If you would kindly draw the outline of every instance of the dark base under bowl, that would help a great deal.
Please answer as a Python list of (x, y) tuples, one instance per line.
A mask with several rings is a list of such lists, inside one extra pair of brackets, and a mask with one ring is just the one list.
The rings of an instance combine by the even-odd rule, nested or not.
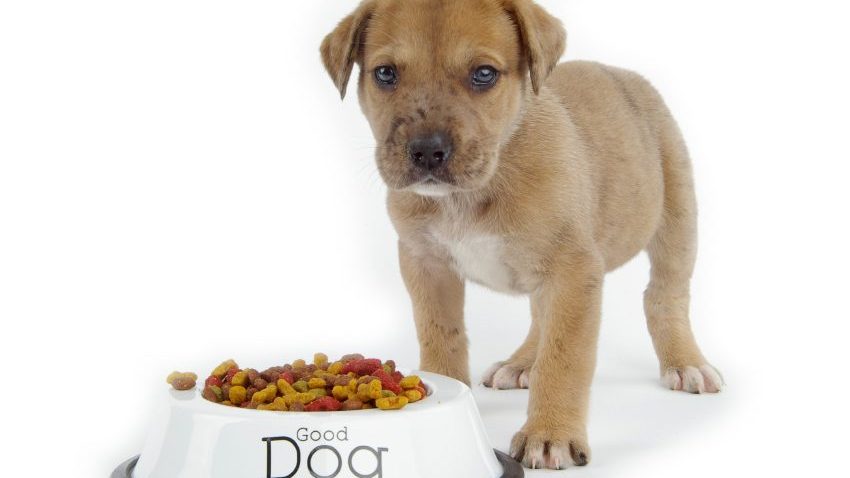
[[(496, 457), (501, 464), (504, 472), (501, 478), (524, 478), (524, 470), (518, 462), (508, 455), (495, 449)], [(126, 461), (117, 467), (112, 473), (110, 478), (132, 478), (132, 472), (140, 456), (136, 456)]]
[(524, 467), (509, 455), (497, 450), (494, 450), (498, 460), (501, 464), (503, 468), (503, 474), (501, 478), (524, 478)]
[(139, 456), (135, 456), (118, 466), (111, 474), (110, 478), (132, 478), (132, 472), (135, 466), (139, 459)]

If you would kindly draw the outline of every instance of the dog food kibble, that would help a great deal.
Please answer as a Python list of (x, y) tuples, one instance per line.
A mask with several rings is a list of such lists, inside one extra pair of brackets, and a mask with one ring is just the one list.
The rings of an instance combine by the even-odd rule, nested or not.
[(397, 396), (393, 397), (387, 397), (381, 398), (375, 401), (377, 407), (382, 410), (395, 410), (400, 409), (407, 405), (409, 401), (407, 397), (401, 396)]
[(207, 386), (203, 392), (203, 396), (206, 400), (218, 403), (222, 401), (223, 395), (221, 388), (217, 386)]
[(360, 410), (364, 408), (364, 403), (356, 399), (348, 399), (342, 403), (342, 410), (345, 411)]
[(245, 386), (248, 381), (248, 374), (242, 370), (238, 372), (234, 373), (230, 381), (232, 385)]
[(314, 363), (319, 369), (326, 370), (328, 367), (328, 356), (322, 353), (316, 353), (314, 356)]
[[(300, 359), (278, 367), (272, 367), (260, 372), (254, 369), (241, 369), (234, 360), (224, 361), (213, 370), (204, 382), (203, 399), (222, 405), (252, 409), (285, 412), (326, 412), (364, 410), (368, 409), (397, 410), (426, 398), (427, 392), (418, 376), (405, 376), (397, 370), (395, 362), (391, 360), (383, 361), (358, 354), (350, 354), (332, 362), (326, 354), (318, 353), (313, 356), (313, 364)], [(198, 376), (190, 373), (173, 372), (166, 380), (177, 390), (188, 390), (194, 387)]]
[(351, 372), (353, 372), (359, 375), (368, 375), (380, 368), (382, 368), (382, 364), (380, 360), (376, 359), (360, 359), (350, 361), (344, 364), (341, 373), (345, 374)]
[(167, 377), (166, 382), (171, 385), (175, 390), (186, 391), (195, 388), (197, 379), (197, 375), (190, 372), (185, 373), (174, 371)]
[(232, 368), (238, 368), (238, 366), (234, 360), (230, 359), (224, 362), (223, 362), (217, 367), (212, 371), (211, 375), (220, 379), (224, 377), (228, 371)]
[(423, 395), (422, 394), (419, 390), (413, 389), (411, 390), (407, 390), (403, 392), (403, 396), (404, 396), (409, 399), (409, 403), (413, 403), (418, 401), (422, 399)]
[(343, 356), (340, 360), (340, 362), (346, 363), (355, 360), (361, 360), (365, 358), (362, 354), (348, 354)]
[(332, 397), (325, 396), (317, 399), (313, 401), (309, 404), (305, 406), (305, 411), (311, 412), (326, 411), (338, 411), (342, 408), (342, 404), (337, 400)]
[(238, 406), (242, 404), (246, 400), (247, 396), (247, 391), (244, 387), (236, 385), (230, 388), (228, 396), (231, 403)]
[(410, 389), (414, 389), (420, 384), (421, 380), (418, 376), (412, 375), (402, 379), (399, 384), (402, 388), (406, 390)]
[(391, 373), (383, 369), (378, 370), (372, 373), (376, 378), (380, 380), (383, 389), (391, 391), (396, 395), (402, 394), (402, 387), (392, 378)]

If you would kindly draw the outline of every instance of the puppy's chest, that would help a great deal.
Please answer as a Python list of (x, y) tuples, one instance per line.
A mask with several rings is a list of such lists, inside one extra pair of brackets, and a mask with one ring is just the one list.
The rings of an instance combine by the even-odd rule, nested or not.
[(464, 278), (501, 292), (510, 293), (519, 293), (528, 292), (528, 286), (521, 269), (517, 267), (515, 251), (507, 243), (503, 238), (497, 235), (466, 232), (462, 233), (452, 233), (438, 229), (431, 229), (431, 235), (436, 244), (444, 250), (451, 259), (456, 272)]

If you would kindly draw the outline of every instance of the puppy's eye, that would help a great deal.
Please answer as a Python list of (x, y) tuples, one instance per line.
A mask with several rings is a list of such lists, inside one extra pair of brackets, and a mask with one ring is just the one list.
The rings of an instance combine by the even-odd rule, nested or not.
[(493, 67), (488, 65), (478, 67), (472, 74), (471, 81), (473, 88), (481, 90), (487, 89), (495, 85), (499, 75), (499, 72)]
[(379, 86), (387, 87), (390, 86), (394, 86), (398, 81), (398, 76), (396, 71), (394, 67), (386, 65), (377, 67), (374, 71), (375, 79)]

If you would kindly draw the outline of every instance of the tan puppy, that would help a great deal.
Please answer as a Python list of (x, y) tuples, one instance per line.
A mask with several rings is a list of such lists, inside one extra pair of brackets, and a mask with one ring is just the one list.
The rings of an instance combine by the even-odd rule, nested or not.
[[(378, 142), (377, 164), (389, 188), (388, 209), (399, 236), (401, 271), (412, 301), (421, 349), (421, 368), (470, 382), (463, 312), (465, 280), (471, 280), (501, 292), (530, 295), (532, 322), (527, 340), (512, 356), (489, 371), (483, 383), (496, 388), (531, 388), (527, 423), (513, 439), (511, 453), (529, 467), (562, 468), (570, 462), (584, 466), (590, 458), (586, 427), (590, 383), (594, 372), (604, 274), (646, 249), (652, 262), (651, 280), (645, 295), (645, 310), (665, 386), (691, 392), (719, 392), (723, 381), (699, 351), (688, 322), (689, 285), (696, 253), (696, 208), (688, 153), (676, 124), (656, 91), (635, 73), (593, 63), (574, 62), (557, 65), (565, 46), (565, 33), (559, 21), (529, 0), (366, 0), (325, 39), (320, 49), (325, 66), (343, 97), (355, 62), (360, 66), (359, 101)], [(565, 375), (565, 381), (543, 383), (537, 377)]]

